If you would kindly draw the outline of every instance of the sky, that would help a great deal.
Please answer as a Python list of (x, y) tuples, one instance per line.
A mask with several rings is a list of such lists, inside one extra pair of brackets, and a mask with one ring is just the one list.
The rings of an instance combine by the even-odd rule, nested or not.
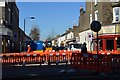
[[(24, 18), (26, 22), (25, 25), (25, 31), (28, 36), (30, 32), (30, 31), (33, 26), (37, 26), (40, 30), (40, 40), (45, 40), (47, 37), (52, 35), (53, 33), (55, 37), (58, 34), (62, 34), (68, 29), (73, 27), (73, 25), (78, 25), (79, 17), (80, 15), (79, 10), (82, 4), (85, 9), (85, 3), (83, 2), (17, 2), (17, 4), (19, 11), (19, 25), (22, 30), (24, 29)], [(33, 16), (36, 18), (33, 20), (28, 18), (32, 16)]]

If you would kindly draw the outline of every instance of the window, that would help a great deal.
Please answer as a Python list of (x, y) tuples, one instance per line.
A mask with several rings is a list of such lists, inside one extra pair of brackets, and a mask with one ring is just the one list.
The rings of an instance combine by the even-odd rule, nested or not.
[(8, 0), (7, 0), (6, 0), (7, 6), (9, 2)]
[(119, 2), (119, 0), (110, 0), (110, 2)]
[(90, 25), (92, 22), (92, 14), (90, 14)]
[(5, 2), (4, 1), (0, 1), (0, 7), (5, 7)]
[(8, 13), (9, 11), (8, 16), (8, 23), (10, 26), (11, 18), (11, 10), (12, 9), (8, 8)]
[(72, 39), (72, 35), (71, 33), (71, 37)]
[(4, 45), (4, 42), (2, 40), (2, 45)]
[(115, 15), (119, 15), (119, 9), (118, 6), (115, 10)]
[(1, 19), (1, 24), (3, 24), (3, 19)]
[(117, 8), (119, 7), (115, 8), (115, 20), (118, 21), (119, 21), (119, 8)]
[(67, 34), (67, 39), (69, 39), (69, 34)]
[(10, 40), (8, 40), (8, 43), (10, 43)]
[(120, 15), (119, 17), (120, 12), (120, 8), (118, 7), (114, 7), (113, 10), (113, 23), (119, 22), (120, 20)]
[(106, 49), (111, 51), (114, 50), (114, 40), (110, 39), (112, 40), (106, 40)]
[(100, 46), (99, 50), (102, 50), (103, 44), (103, 40), (99, 40), (101, 41), (98, 43), (100, 43), (99, 48)]
[(95, 5), (97, 5), (98, 0), (95, 0)]
[(99, 10), (95, 11), (95, 21), (98, 21), (98, 11)]
[(118, 38), (117, 43), (117, 50), (120, 50), (120, 38)]
[(73, 38), (72, 32), (71, 34), (71, 38)]
[(8, 43), (6, 43), (6, 48), (8, 45)]
[(12, 43), (12, 46), (14, 46), (14, 43)]

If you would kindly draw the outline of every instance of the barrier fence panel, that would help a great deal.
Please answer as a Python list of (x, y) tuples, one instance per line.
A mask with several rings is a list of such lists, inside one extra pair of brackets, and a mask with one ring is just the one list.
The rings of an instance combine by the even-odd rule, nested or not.
[(68, 64), (70, 61), (70, 65), (75, 68), (82, 69), (95, 70), (101, 72), (109, 72), (115, 70), (120, 70), (120, 54), (114, 54), (102, 52), (103, 53), (96, 55), (98, 54), (85, 53), (81, 53), (77, 51), (73, 52), (67, 50), (63, 50), (56, 52), (53, 50), (49, 50), (51, 51), (47, 51), (39, 53), (29, 52), (30, 53), (25, 52), (27, 53), (22, 53), (6, 54), (0, 55), (0, 61), (1, 61), (3, 65), (14, 65), (18, 64), (20, 65), (24, 63), (27, 64), (41, 64), (39, 65), (46, 63), (49, 65), (54, 64), (58, 65), (60, 63)]
[(19, 64), (20, 65), (24, 63), (25, 64), (40, 64), (40, 65), (45, 63), (52, 64), (53, 63), (58, 65), (60, 63), (66, 63), (66, 64), (70, 61), (71, 55), (72, 53), (69, 51), (64, 50), (62, 51), (63, 50), (56, 52), (53, 50), (48, 50), (50, 51), (40, 52), (31, 52), (17, 53), (12, 54), (12, 53), (0, 55), (1, 57), (1, 61), (3, 64), (4, 65), (14, 65)]
[(71, 62), (71, 66), (75, 68), (79, 68), (83, 69), (94, 70), (101, 72), (108, 72), (112, 71), (116, 69), (119, 69), (120, 71), (120, 54), (103, 54), (105, 55), (100, 54), (96, 55), (98, 54), (91, 54), (87, 53), (89, 54), (76, 53), (72, 53)]
[(45, 60), (43, 55), (37, 54), (31, 54), (27, 53), (29, 54), (25, 54), (13, 55), (6, 55), (6, 54), (2, 56), (2, 60), (1, 61), (3, 65), (10, 65), (23, 64), (25, 61), (25, 64), (36, 64), (37, 63), (41, 65), (43, 62), (44, 64), (44, 60)]
[(111, 57), (111, 63), (112, 69), (120, 69), (120, 55), (118, 55), (112, 54)]
[(8, 57), (5, 55), (3, 55), (2, 58), (2, 64), (8, 63), (7, 62)]
[(40, 66), (43, 62), (44, 64), (44, 58), (46, 58), (42, 55), (38, 54), (28, 54), (21, 56), (24, 58), (22, 60), (24, 61), (21, 61), (26, 63), (24, 64), (40, 64)]
[(51, 53), (47, 55), (48, 59), (48, 65), (54, 64), (58, 65), (60, 63), (64, 63), (68, 64), (69, 61), (70, 63), (70, 59), (71, 55), (70, 57), (70, 52), (62, 51), (58, 51), (60, 52), (49, 52)]

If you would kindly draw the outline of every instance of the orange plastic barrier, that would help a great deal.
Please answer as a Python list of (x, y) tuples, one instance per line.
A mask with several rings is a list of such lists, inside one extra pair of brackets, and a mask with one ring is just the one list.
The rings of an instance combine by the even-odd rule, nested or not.
[(53, 51), (55, 50), (47, 50), (44, 52), (35, 51), (29, 52), (16, 53), (12, 53), (1, 55), (1, 58), (0, 59), (2, 63), (7, 65), (10, 64), (10, 65), (21, 64), (25, 63), (26, 64), (41, 64), (39, 65), (46, 63), (51, 64), (52, 63), (56, 64), (57, 63), (66, 63), (67, 64), (70, 60), (72, 52), (67, 50), (61, 50), (58, 52)]
[(113, 70), (114, 69), (118, 69), (119, 68), (120, 70), (120, 55), (116, 54), (111, 54), (107, 55), (109, 54), (106, 55), (98, 54), (99, 55), (95, 54), (88, 54), (76, 53), (72, 53), (71, 62), (71, 66), (75, 68), (79, 68), (83, 69), (94, 70), (101, 72), (109, 72)]
[[(104, 51), (99, 51), (98, 55), (99, 54), (107, 55), (112, 54), (120, 54), (120, 50), (106, 51), (108, 50)], [(88, 51), (88, 53), (97, 54), (97, 51)]]
[(71, 55), (70, 57), (71, 53), (72, 52), (65, 50), (60, 50), (57, 52), (54, 51), (49, 53), (48, 56), (48, 64), (51, 65), (53, 63), (57, 65), (60, 63), (64, 63), (68, 64), (69, 60), (70, 62)]
[(98, 54), (93, 54), (90, 52), (89, 52), (85, 54), (81, 53), (78, 51), (74, 51), (74, 52), (67, 50), (61, 50), (57, 52), (56, 52), (53, 50), (47, 50), (44, 52), (35, 51), (29, 52), (17, 53), (1, 54), (0, 57), (0, 63), (1, 61), (3, 65), (8, 65), (23, 64), (23, 63), (28, 64), (41, 64), (39, 65), (46, 63), (49, 65), (54, 64), (58, 65), (59, 63), (63, 63), (68, 64), (70, 62), (72, 67), (77, 68), (81, 68), (86, 69), (99, 71), (104, 72), (108, 72), (112, 70), (113, 69), (119, 69), (120, 67), (120, 55), (117, 51), (117, 54), (113, 54), (112, 52), (114, 51), (109, 52), (103, 51), (99, 52), (101, 53), (97, 55)]
[(40, 64), (40, 66), (43, 62), (44, 64), (44, 57), (42, 53), (38, 53), (30, 52), (32, 53), (27, 53), (19, 55), (21, 56), (22, 63), (23, 62), (25, 62), (27, 64)]

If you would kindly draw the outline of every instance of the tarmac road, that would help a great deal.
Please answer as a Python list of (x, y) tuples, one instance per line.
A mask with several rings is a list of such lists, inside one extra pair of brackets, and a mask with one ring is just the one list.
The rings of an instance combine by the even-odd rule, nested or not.
[(73, 69), (68, 65), (53, 65), (51, 66), (46, 65), (42, 66), (28, 66), (22, 67), (24, 66), (3, 66), (2, 69), (2, 80), (86, 80), (84, 79), (93, 80), (112, 80), (117, 79), (115, 80), (120, 80), (120, 74), (109, 74), (97, 73), (94, 71), (84, 70), (80, 70), (82, 69), (78, 70)]

